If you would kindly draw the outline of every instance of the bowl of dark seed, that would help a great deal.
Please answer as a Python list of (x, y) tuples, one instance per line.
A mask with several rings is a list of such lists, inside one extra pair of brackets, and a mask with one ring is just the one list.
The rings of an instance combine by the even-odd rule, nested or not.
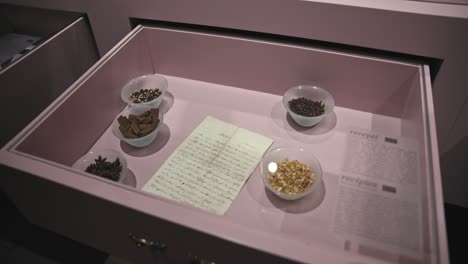
[(85, 155), (75, 162), (72, 167), (81, 171), (85, 172), (110, 180), (118, 182), (122, 182), (127, 174), (127, 164), (125, 158), (118, 152), (113, 150), (107, 149), (102, 150), (91, 151)]
[(121, 93), (121, 98), (128, 104), (132, 107), (137, 107), (146, 106), (155, 108), (159, 107), (168, 86), (168, 82), (163, 76), (156, 74), (151, 74), (138, 77), (131, 80), (122, 88)]
[(312, 127), (318, 123), (328, 114), (332, 112), (335, 104), (333, 97), (329, 92), (324, 89), (317, 86), (309, 85), (298, 85), (287, 90), (283, 97), (283, 103), (288, 112), (295, 122), (300, 125), (306, 127)]
[(129, 144), (136, 147), (143, 147), (147, 146), (154, 141), (158, 134), (163, 120), (163, 116), (159, 108), (152, 108), (147, 106), (145, 107), (140, 107), (128, 108), (122, 112), (120, 116), (116, 119), (114, 121), (112, 125), (112, 130), (115, 136)]

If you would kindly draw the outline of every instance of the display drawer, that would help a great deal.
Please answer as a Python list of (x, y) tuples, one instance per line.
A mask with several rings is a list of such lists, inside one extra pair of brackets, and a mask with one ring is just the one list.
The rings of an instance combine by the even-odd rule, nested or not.
[(3, 146), (28, 124), (64, 91), (93, 65), (99, 58), (92, 33), (83, 14), (72, 12), (31, 8), (0, 4), (0, 85), (4, 99), (0, 108), (3, 113), (11, 112), (16, 114), (4, 114), (0, 119), (3, 128), (0, 132), (0, 146)]
[[(448, 258), (443, 206), (429, 71), (426, 65), (339, 52), (269, 40), (188, 30), (138, 26), (0, 151), (0, 160), (7, 172), (1, 181), (3, 189), (30, 221), (110, 253), (141, 263), (161, 262), (186, 263), (196, 257), (218, 263), (260, 262), (351, 263), (447, 263)], [(258, 167), (252, 174), (226, 213), (221, 216), (144, 192), (142, 187), (189, 134), (208, 115), (272, 138), (274, 142), (271, 148), (279, 146), (300, 146), (313, 152), (323, 167), (323, 181), (315, 192), (297, 201), (284, 201), (271, 194), (263, 185)], [(120, 97), (121, 89), (131, 78), (156, 72), (168, 78), (169, 87), (161, 106), (164, 120), (160, 133), (154, 142), (145, 148), (133, 148), (120, 140), (112, 134), (111, 122), (127, 107)], [(289, 87), (312, 82), (326, 88), (335, 97), (335, 110), (312, 129), (297, 126), (283, 107), (282, 95)], [(109, 181), (72, 169), (72, 164), (88, 151), (106, 148), (119, 151), (126, 158), (130, 174), (122, 184)], [(133, 245), (135, 237), (165, 244), (165, 249), (141, 249)]]

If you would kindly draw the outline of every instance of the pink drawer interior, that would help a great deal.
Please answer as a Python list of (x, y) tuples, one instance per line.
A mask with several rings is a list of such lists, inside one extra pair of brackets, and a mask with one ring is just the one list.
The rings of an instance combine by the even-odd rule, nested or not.
[[(66, 170), (81, 156), (90, 150), (108, 148), (122, 152), (127, 159), (131, 175), (120, 187), (134, 191), (132, 199), (119, 198), (111, 189), (96, 190), (98, 195), (113, 197), (114, 201), (181, 224), (211, 234), (290, 259), (306, 262), (316, 259), (343, 262), (352, 259), (360, 263), (432, 263), (439, 253), (433, 246), (437, 237), (437, 228), (431, 183), (433, 175), (428, 168), (431, 162), (426, 155), (430, 150), (426, 140), (429, 133), (425, 127), (425, 84), (424, 66), (339, 53), (298, 46), (196, 32), (142, 27), (132, 33), (68, 90), (10, 145), (10, 151), (38, 159), (48, 165), (38, 174), (47, 175), (47, 166), (56, 167)], [(141, 188), (173, 151), (208, 114), (274, 139), (273, 147), (287, 145), (311, 148), (321, 162), (324, 170), (324, 183), (319, 192), (295, 203), (286, 203), (273, 196), (263, 187), (258, 169), (254, 172), (226, 214), (222, 217), (141, 192)], [(421, 244), (417, 254), (405, 251), (394, 244), (389, 246), (376, 246), (368, 240), (336, 235), (330, 223), (333, 222), (346, 153), (347, 135), (354, 128), (407, 139), (418, 151), (418, 205), (421, 209), (420, 229), (416, 234)], [(126, 106), (120, 97), (120, 89), (129, 79), (149, 73), (164, 74), (169, 82), (169, 89), (161, 107), (164, 114), (164, 124), (156, 141), (146, 148), (138, 149), (118, 140), (111, 132), (111, 123)], [(336, 100), (335, 112), (311, 130), (298, 127), (287, 115), (280, 98), (288, 87), (304, 83), (316, 83), (330, 91)], [(67, 177), (86, 177), (90, 182), (107, 181), (73, 170)], [(73, 179), (63, 178), (64, 182), (73, 185)]]

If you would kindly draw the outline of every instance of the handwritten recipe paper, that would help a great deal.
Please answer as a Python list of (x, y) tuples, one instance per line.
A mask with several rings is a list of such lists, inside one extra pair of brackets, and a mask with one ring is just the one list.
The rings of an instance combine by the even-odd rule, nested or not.
[(171, 155), (156, 173), (143, 187), (144, 191), (187, 204), (221, 215), (226, 212), (246, 181), (257, 165), (265, 152), (273, 142), (271, 139), (208, 116)]

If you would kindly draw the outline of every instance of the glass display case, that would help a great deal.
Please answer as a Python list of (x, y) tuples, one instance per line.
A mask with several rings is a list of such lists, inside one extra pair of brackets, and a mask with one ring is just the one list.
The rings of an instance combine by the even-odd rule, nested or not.
[[(171, 263), (186, 263), (192, 260), (203, 260), (224, 263), (254, 262), (355, 263), (446, 263), (447, 247), (429, 67), (419, 63), (315, 48), (301, 44), (193, 30), (138, 26), (101, 59), (1, 150), (0, 159), (3, 169), (16, 176), (2, 179), (2, 186), (29, 220), (74, 239), (138, 263), (149, 263), (156, 260)], [(265, 187), (258, 166), (253, 172), (224, 215), (219, 215), (146, 192), (142, 189), (174, 151), (208, 115), (273, 139), (272, 149), (278, 147), (300, 147), (308, 150), (320, 161), (323, 180), (313, 193), (294, 201), (282, 200)], [(128, 81), (136, 77), (155, 73), (165, 76), (169, 84), (159, 109), (165, 117), (155, 141), (143, 148), (134, 147), (117, 138), (112, 131), (112, 123), (128, 106), (121, 98), (121, 90)], [(282, 96), (290, 87), (312, 83), (324, 88), (335, 98), (334, 110), (313, 127), (303, 127), (296, 124), (283, 105)], [(71, 166), (84, 154), (102, 149), (111, 149), (125, 156), (128, 172), (123, 182), (115, 182), (85, 173)]]

